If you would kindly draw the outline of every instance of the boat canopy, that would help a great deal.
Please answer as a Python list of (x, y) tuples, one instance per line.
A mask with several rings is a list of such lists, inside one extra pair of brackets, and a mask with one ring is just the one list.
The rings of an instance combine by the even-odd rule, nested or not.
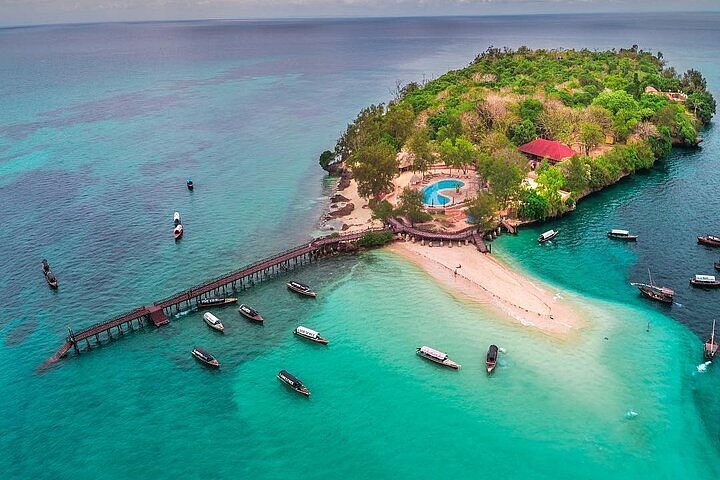
[(298, 387), (302, 387), (302, 382), (288, 372), (284, 370), (281, 370), (278, 375), (285, 381), (291, 385)]
[(302, 326), (298, 326), (296, 329), (297, 333), (312, 338), (318, 338), (320, 333), (316, 331)]
[(707, 282), (711, 283), (716, 281), (716, 277), (712, 275), (695, 275), (695, 280), (699, 282)]
[(708, 235), (707, 238), (711, 240), (720, 242), (720, 236), (714, 235)]
[(210, 312), (206, 312), (203, 316), (204, 319), (208, 322), (212, 324), (217, 324), (221, 323), (219, 319), (211, 313)]
[(194, 351), (199, 354), (207, 360), (210, 361), (214, 360), (214, 356), (205, 350), (195, 346)]
[(309, 286), (295, 281), (291, 281), (290, 284), (297, 288), (299, 288), (305, 290), (310, 290), (310, 288)]
[(439, 351), (427, 346), (422, 346), (420, 349), (421, 352), (426, 355), (431, 356), (440, 360), (445, 360), (449, 357), (446, 353)]
[(239, 308), (243, 311), (250, 314), (255, 315), (259, 314), (258, 313), (256, 310), (248, 306), (249, 305), (242, 304)]
[(556, 233), (555, 230), (550, 230), (545, 232), (539, 237), (542, 239), (546, 239), (551, 237)]
[(611, 232), (611, 234), (616, 235), (628, 236), (629, 235), (629, 231), (627, 230), (616, 229), (612, 229)]
[(181, 232), (183, 230), (183, 226), (182, 224), (178, 224), (174, 229), (175, 232)]

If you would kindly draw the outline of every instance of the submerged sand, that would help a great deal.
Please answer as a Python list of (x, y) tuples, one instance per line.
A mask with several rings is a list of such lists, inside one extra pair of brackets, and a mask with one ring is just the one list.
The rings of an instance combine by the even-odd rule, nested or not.
[(565, 299), (554, 289), (526, 276), (514, 271), (491, 255), (481, 254), (473, 245), (457, 247), (431, 247), (409, 242), (397, 242), (388, 249), (420, 266), (434, 278), (454, 293), (459, 293), (477, 302), (490, 306), (523, 325), (535, 328), (550, 335), (564, 337), (568, 336), (585, 326), (586, 322), (577, 306)]

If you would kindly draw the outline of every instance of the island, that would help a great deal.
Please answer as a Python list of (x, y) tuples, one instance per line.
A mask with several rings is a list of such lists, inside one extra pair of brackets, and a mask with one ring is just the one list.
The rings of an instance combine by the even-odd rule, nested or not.
[[(325, 224), (328, 230), (351, 231), (390, 224), (399, 235), (368, 234), (364, 242), (372, 246), (402, 239), (391, 248), (422, 265), (433, 276), (483, 302), (492, 303), (517, 320), (551, 332), (568, 332), (583, 323), (546, 288), (516, 273), (489, 256), (469, 254), (470, 242), (483, 253), (490, 251), (485, 242), (500, 233), (500, 227), (512, 232), (520, 225), (556, 217), (572, 211), (580, 200), (638, 171), (648, 169), (674, 147), (695, 148), (703, 141), (700, 133), (716, 112), (716, 103), (701, 72), (692, 69), (680, 75), (660, 54), (632, 48), (602, 51), (488, 48), (467, 66), (423, 83), (396, 84), (393, 98), (386, 104), (372, 105), (362, 110), (338, 139), (334, 149), (321, 153), (320, 165), (332, 175), (340, 176), (337, 194), (333, 196)], [(460, 248), (427, 249), (433, 246), (454, 247)]]

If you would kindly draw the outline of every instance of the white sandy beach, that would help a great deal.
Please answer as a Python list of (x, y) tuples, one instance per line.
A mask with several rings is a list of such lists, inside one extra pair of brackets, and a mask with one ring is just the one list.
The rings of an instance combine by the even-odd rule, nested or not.
[(480, 254), (473, 245), (457, 247), (431, 247), (409, 242), (395, 242), (389, 249), (420, 266), (434, 278), (453, 292), (457, 292), (473, 300), (492, 307), (522, 324), (539, 330), (552, 336), (567, 337), (587, 325), (578, 307), (563, 299), (551, 288), (514, 271), (490, 255)]

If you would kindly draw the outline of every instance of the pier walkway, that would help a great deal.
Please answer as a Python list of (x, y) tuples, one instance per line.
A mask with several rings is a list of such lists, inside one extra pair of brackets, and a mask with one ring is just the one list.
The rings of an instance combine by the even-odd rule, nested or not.
[(115, 329), (119, 335), (136, 328), (144, 328), (144, 323), (148, 321), (157, 327), (169, 323), (168, 317), (174, 309), (179, 312), (184, 308), (189, 309), (193, 307), (193, 302), (206, 295), (218, 295), (237, 291), (238, 286), (243, 290), (261, 281), (305, 263), (311, 262), (323, 254), (337, 250), (341, 244), (355, 242), (370, 232), (392, 232), (386, 228), (375, 228), (343, 235), (332, 235), (314, 240), (307, 244), (301, 245), (200, 284), (147, 306), (142, 306), (104, 322), (100, 322), (78, 331), (70, 330), (65, 342), (57, 352), (44, 363), (51, 364), (66, 356), (71, 347), (76, 353), (80, 352), (78, 343), (84, 341), (90, 348), (90, 339), (94, 338), (96, 343), (100, 344), (100, 334), (104, 334), (111, 339)]

